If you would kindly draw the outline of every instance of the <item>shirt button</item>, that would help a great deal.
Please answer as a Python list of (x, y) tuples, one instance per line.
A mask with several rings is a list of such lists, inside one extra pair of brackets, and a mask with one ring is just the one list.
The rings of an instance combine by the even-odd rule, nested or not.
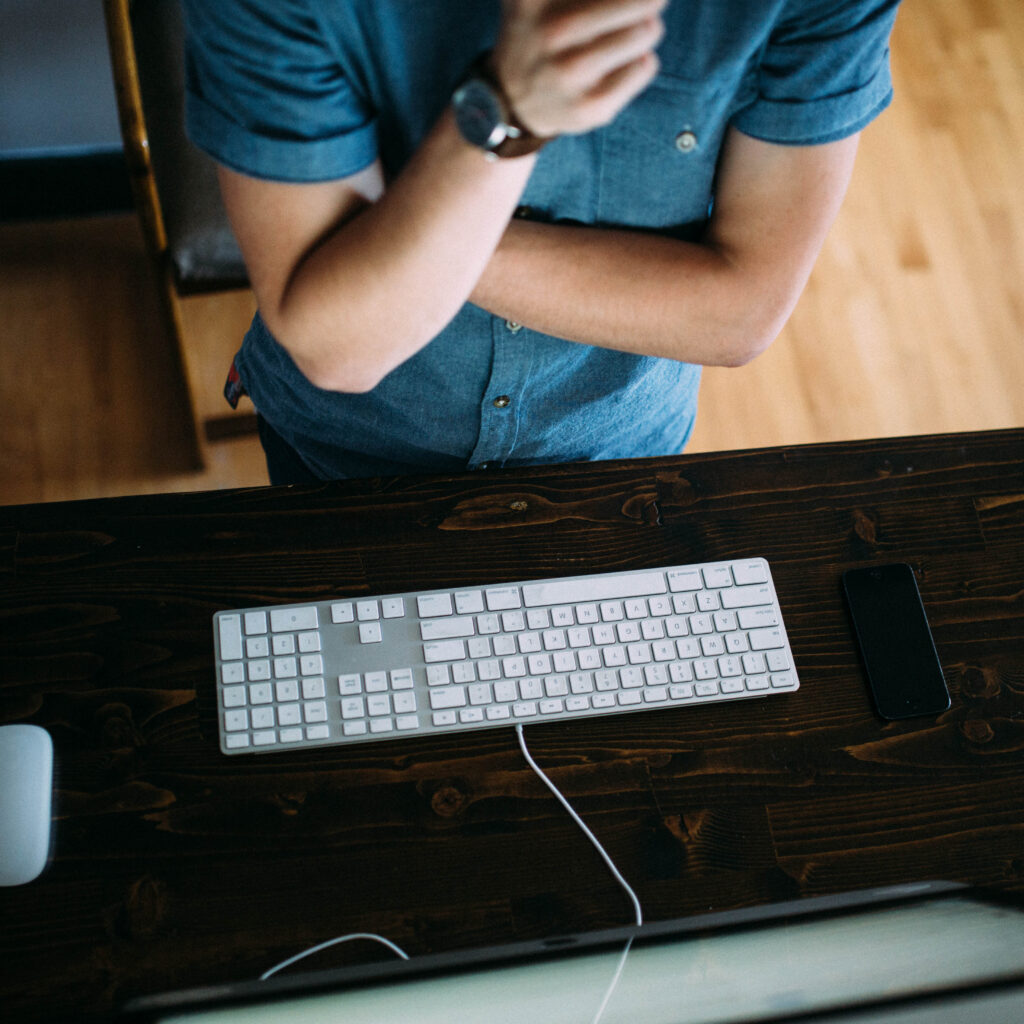
[(687, 153), (691, 152), (697, 147), (698, 141), (696, 134), (690, 130), (685, 130), (676, 137), (675, 143), (676, 147), (680, 152)]
[(510, 396), (506, 395), (500, 395), (494, 399), (493, 404), (495, 408), (506, 408), (511, 402)]
[(506, 320), (505, 323), (506, 328), (513, 334), (518, 333), (522, 329), (522, 325), (520, 323), (510, 320)]
[(518, 206), (514, 212), (514, 217), (518, 219), (531, 219), (534, 215), (535, 211), (532, 207), (525, 205)]

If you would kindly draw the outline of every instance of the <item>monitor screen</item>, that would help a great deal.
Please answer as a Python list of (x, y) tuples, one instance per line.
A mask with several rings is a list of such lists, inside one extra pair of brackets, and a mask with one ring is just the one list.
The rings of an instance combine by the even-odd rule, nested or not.
[(465, 969), (454, 956), (450, 966), (409, 977), (411, 962), (392, 976), (262, 1003), (249, 1001), (236, 1005), (184, 1008), (155, 1017), (163, 1024), (336, 1024), (366, 1024), (395, 1021), (405, 1024), (523, 1024), (562, 1024), (594, 1021), (602, 1003), (601, 1024), (704, 1024), (775, 1019), (793, 1014), (861, 1006), (885, 999), (902, 999), (1009, 978), (1024, 979), (1024, 911), (1013, 905), (993, 902), (964, 891), (808, 916), (804, 912), (746, 925), (700, 931), (663, 934), (647, 942), (642, 928), (623, 963), (623, 945), (502, 963), (500, 957)]

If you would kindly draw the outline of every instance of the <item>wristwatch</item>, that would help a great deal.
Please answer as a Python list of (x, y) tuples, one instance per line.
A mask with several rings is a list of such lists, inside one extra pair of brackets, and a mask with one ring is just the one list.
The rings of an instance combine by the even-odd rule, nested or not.
[(475, 62), (468, 74), (453, 94), (452, 105), (457, 126), (463, 138), (472, 145), (483, 150), (490, 159), (520, 157), (537, 151), (548, 142), (549, 138), (534, 136), (517, 121), (505, 96), (490, 67), (488, 53)]

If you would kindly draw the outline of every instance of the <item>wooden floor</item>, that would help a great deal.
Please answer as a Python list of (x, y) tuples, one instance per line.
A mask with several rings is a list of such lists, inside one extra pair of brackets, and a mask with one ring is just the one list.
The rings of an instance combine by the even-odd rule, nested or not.
[[(707, 371), (692, 451), (1023, 425), (1024, 421), (1024, 5), (1018, 0), (905, 0), (892, 43), (896, 102), (864, 135), (852, 187), (799, 307), (774, 348), (747, 368)], [(204, 445), (202, 472), (189, 437), (190, 410), (173, 348), (162, 331), (136, 225), (131, 217), (0, 226), (0, 500), (1, 504), (171, 490), (196, 490), (267, 482), (258, 443), (253, 438)], [(248, 293), (188, 300), (185, 310), (191, 376), (198, 406), (210, 415), (222, 412), (222, 378), (253, 309)]]

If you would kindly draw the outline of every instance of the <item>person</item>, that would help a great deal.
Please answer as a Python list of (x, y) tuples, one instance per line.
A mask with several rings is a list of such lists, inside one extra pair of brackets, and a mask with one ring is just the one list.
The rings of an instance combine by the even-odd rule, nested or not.
[(216, 160), (226, 209), (248, 268), (258, 310), (233, 366), (228, 397), (248, 392), (256, 407), (273, 483), (679, 453), (694, 427), (701, 365), (744, 365), (772, 344), (796, 304), (850, 181), (859, 133), (892, 99), (888, 43), (899, 0), (350, 0), (186, 0), (186, 120), (191, 139)]

